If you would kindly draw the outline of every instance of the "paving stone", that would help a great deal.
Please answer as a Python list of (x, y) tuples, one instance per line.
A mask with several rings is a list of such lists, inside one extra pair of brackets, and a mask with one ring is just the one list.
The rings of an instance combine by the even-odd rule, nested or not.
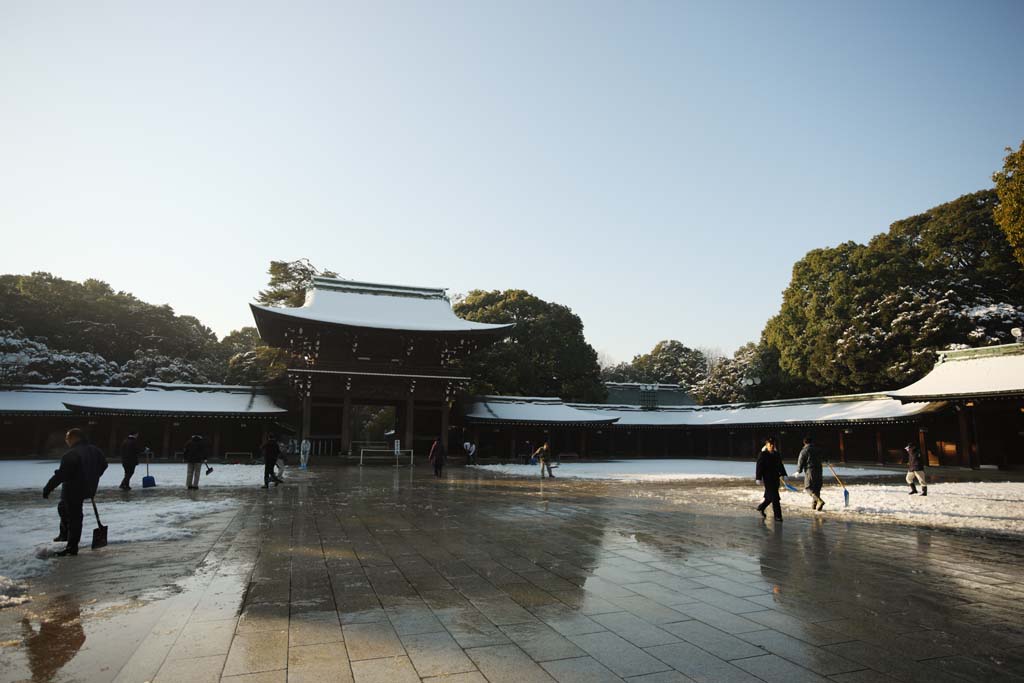
[(481, 673), (475, 672), (473, 673), (466, 673), (426, 678), (422, 679), (423, 683), (488, 683)]
[(611, 632), (568, 636), (570, 640), (595, 659), (618, 675), (624, 677), (635, 676), (667, 670), (668, 666), (639, 648)]
[(540, 662), (551, 660), (585, 656), (584, 652), (571, 642), (545, 624), (538, 622), (520, 624), (513, 624), (500, 627), (507, 637), (522, 649), (534, 660)]
[(153, 683), (179, 683), (185, 681), (192, 683), (217, 683), (220, 679), (225, 660), (225, 655), (217, 655), (186, 659), (181, 659), (165, 662), (154, 679)]
[(323, 683), (327, 681), (335, 681), (339, 683), (352, 682), (352, 675), (344, 643), (334, 642), (291, 647), (288, 653), (288, 664), (287, 675), (288, 683)]
[(237, 676), (229, 676), (219, 679), (225, 683), (287, 683), (288, 676), (288, 672), (284, 670), (273, 671), (250, 674), (245, 674)]
[(304, 612), (291, 615), (289, 623), (289, 643), (291, 647), (343, 641), (343, 635), (337, 612), (331, 611)]
[(406, 654), (396, 633), (389, 623), (358, 623), (343, 626), (343, 632), (349, 658), (353, 661), (389, 657), (400, 657)]
[(736, 661), (732, 663), (766, 681), (785, 681), (789, 683), (828, 683), (828, 679), (812, 672), (775, 655), (765, 655)]
[(550, 683), (554, 680), (535, 662), (528, 655), (515, 645), (499, 645), (468, 649), (467, 653), (487, 680), (491, 683)]
[(236, 626), (236, 619), (205, 622), (189, 622), (181, 632), (173, 647), (168, 655), (169, 660), (188, 658), (205, 657), (216, 655), (226, 655), (229, 650)]
[(679, 638), (666, 631), (651, 624), (628, 612), (621, 612), (608, 614), (596, 615), (592, 619), (610, 631), (622, 637), (638, 647), (642, 648), (670, 643), (679, 641)]
[(564, 659), (554, 661), (542, 662), (541, 666), (559, 683), (622, 683), (623, 679), (616, 675), (591, 657), (582, 657), (578, 658)]
[(401, 656), (352, 662), (352, 672), (355, 683), (420, 683), (420, 678), (408, 657)]
[(231, 644), (224, 670), (224, 675), (229, 676), (285, 669), (287, 665), (288, 653), (288, 631), (276, 631), (245, 634), (236, 634)]
[(841, 673), (856, 671), (864, 668), (863, 664), (846, 659), (835, 653), (828, 651), (774, 630), (764, 630), (739, 635), (738, 637), (767, 651), (782, 657), (805, 668), (825, 676)]
[(759, 679), (729, 663), (687, 642), (672, 644), (648, 648), (647, 652), (674, 669), (684, 674), (691, 679), (700, 683), (761, 683)]
[(693, 620), (664, 626), (665, 630), (725, 660), (730, 660), (747, 657), (751, 657), (763, 654), (764, 650), (736, 637), (697, 621)]
[(597, 622), (577, 611), (560, 604), (540, 606), (532, 609), (533, 613), (552, 628), (563, 635), (577, 635), (607, 630)]
[(677, 671), (667, 671), (658, 673), (643, 675), (626, 679), (627, 683), (693, 683), (694, 680)]
[(451, 635), (443, 631), (438, 633), (407, 635), (400, 637), (404, 647), (418, 674), (422, 677), (435, 677), (459, 673), (474, 672), (476, 668)]

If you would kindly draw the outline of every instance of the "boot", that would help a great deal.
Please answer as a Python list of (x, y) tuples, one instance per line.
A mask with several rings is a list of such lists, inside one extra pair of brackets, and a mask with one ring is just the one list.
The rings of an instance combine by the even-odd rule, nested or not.
[(53, 542), (57, 543), (58, 542), (65, 542), (65, 544), (67, 540), (67, 536), (63, 534), (59, 535), (53, 539)]
[(757, 507), (756, 509), (761, 515), (763, 519), (766, 519), (767, 515), (766, 516), (766, 511), (765, 509), (761, 507)]
[(916, 483), (911, 483), (910, 486), (911, 486), (911, 490), (908, 495), (914, 495), (918, 493), (916, 485)]
[(923, 496), (927, 496), (927, 486), (925, 485), (923, 485), (921, 495)]
[(819, 498), (819, 502), (818, 511), (822, 511), (824, 510), (825, 504), (824, 500), (820, 499)]
[(55, 552), (55, 556), (59, 557), (72, 556), (77, 556), (78, 552), (77, 548), (66, 548), (63, 550), (56, 553)]

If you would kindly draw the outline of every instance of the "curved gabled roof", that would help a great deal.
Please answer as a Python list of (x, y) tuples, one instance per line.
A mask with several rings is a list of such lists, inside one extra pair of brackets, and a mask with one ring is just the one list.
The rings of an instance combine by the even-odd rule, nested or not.
[(992, 347), (951, 351), (940, 354), (939, 361), (927, 375), (913, 384), (893, 392), (888, 392), (889, 396), (907, 403), (912, 402), (993, 397), (1024, 396), (1024, 344), (1012, 344)]
[(402, 286), (349, 281), (332, 278), (314, 278), (314, 287), (307, 295), (304, 305), (296, 308), (250, 304), (262, 337), (268, 338), (264, 328), (275, 322), (302, 323), (306, 322), (362, 329), (455, 334), (500, 333), (511, 328), (513, 324), (489, 324), (463, 320), (455, 315), (444, 289)]

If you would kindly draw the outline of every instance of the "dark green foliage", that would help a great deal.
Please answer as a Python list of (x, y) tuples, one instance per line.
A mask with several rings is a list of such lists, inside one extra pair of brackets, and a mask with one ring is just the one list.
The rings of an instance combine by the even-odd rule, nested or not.
[(299, 307), (303, 305), (307, 291), (311, 290), (313, 278), (317, 276), (332, 277), (339, 276), (336, 272), (328, 270), (320, 270), (307, 259), (301, 259), (294, 261), (271, 261), (268, 271), (270, 278), (267, 288), (261, 291), (256, 299), (257, 303), (265, 305), (283, 307)]
[(1006, 148), (1007, 155), (1004, 161), (1004, 168), (993, 175), (999, 202), (994, 212), (996, 220), (1013, 249), (1018, 262), (1024, 265), (1024, 140), (1016, 151), (1009, 147)]
[(992, 216), (997, 200), (993, 189), (964, 196), (918, 215), (893, 223), (889, 231), (872, 239), (867, 245), (848, 242), (833, 248), (812, 250), (796, 264), (779, 313), (767, 323), (762, 339), (765, 355), (777, 354), (780, 374), (790, 380), (779, 385), (782, 396), (809, 388), (812, 393), (862, 392), (897, 387), (920, 376), (934, 364), (934, 351), (953, 345), (984, 345), (1010, 341), (1009, 329), (1024, 320), (1024, 274)]
[(195, 360), (208, 357), (215, 352), (218, 345), (216, 334), (192, 316), (177, 316), (170, 306), (148, 304), (125, 292), (116, 292), (106, 283), (92, 278), (82, 283), (66, 280), (41, 272), (28, 275), (0, 275), (0, 327), (21, 328), (27, 337), (44, 340), (51, 348), (80, 352), (90, 352), (119, 363), (130, 361), (139, 349), (152, 349), (165, 356)]
[(678, 340), (664, 340), (657, 343), (649, 353), (634, 356), (630, 363), (622, 363), (602, 369), (602, 380), (610, 382), (628, 382), (678, 384), (690, 390), (707, 377), (709, 361), (701, 350), (688, 347)]
[(575, 401), (600, 402), (607, 396), (601, 380), (596, 351), (585, 340), (582, 321), (568, 307), (544, 301), (523, 290), (489, 291), (474, 290), (453, 306), (456, 314), (468, 320), (491, 323), (517, 323), (509, 337), (471, 355), (463, 369), (478, 381), (476, 393), (498, 393), (506, 395), (556, 396)]

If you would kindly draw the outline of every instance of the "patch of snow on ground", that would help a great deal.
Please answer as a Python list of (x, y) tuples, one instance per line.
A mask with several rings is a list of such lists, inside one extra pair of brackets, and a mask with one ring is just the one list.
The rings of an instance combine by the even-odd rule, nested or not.
[[(656, 482), (708, 479), (754, 479), (755, 463), (751, 461), (738, 461), (683, 459), (658, 459), (654, 460), (631, 460), (596, 462), (564, 463), (554, 471), (556, 477), (587, 479), (601, 479), (627, 481)], [(529, 477), (539, 477), (540, 465), (501, 464), (497, 465), (479, 465), (478, 469), (509, 475)], [(892, 470), (844, 467), (835, 467), (840, 476), (854, 478), (859, 476), (894, 475)], [(787, 471), (795, 472), (796, 464), (787, 464)]]
[[(850, 508), (843, 507), (842, 489), (837, 486), (826, 486), (821, 493), (827, 507), (823, 513), (813, 513), (810, 509), (811, 499), (802, 489), (802, 481), (789, 481), (800, 493), (782, 490), (783, 515), (789, 514), (795, 510), (803, 513), (861, 521), (894, 522), (940, 528), (963, 529), (1018, 534), (1024, 534), (1024, 483), (963, 482), (930, 484), (927, 496), (909, 495), (909, 486), (860, 484), (849, 485)], [(750, 490), (722, 490), (715, 494), (754, 506), (762, 500), (763, 489), (752, 486)]]
[[(48, 505), (0, 503), (0, 607), (20, 603), (8, 601), (20, 599), (21, 588), (15, 581), (43, 574), (50, 566), (52, 554), (63, 548), (64, 544), (51, 542), (58, 532), (59, 519), (56, 510), (56, 495)], [(148, 497), (144, 500), (122, 501), (98, 501), (101, 520), (108, 529), (108, 542), (112, 544), (145, 541), (178, 540), (193, 535), (194, 531), (182, 525), (191, 519), (231, 509), (237, 505), (236, 500), (196, 501), (184, 498), (164, 497)], [(83, 508), (85, 513), (81, 546), (83, 554), (88, 552), (95, 521), (88, 500)]]
[[(41, 490), (59, 464), (59, 460), (18, 460), (14, 461), (0, 461), (0, 490), (35, 489)], [(263, 485), (263, 465), (223, 464), (213, 463), (213, 473), (206, 475), (204, 469), (200, 479), (200, 487), (225, 487)], [(150, 474), (155, 478), (157, 487), (184, 487), (187, 468), (186, 463), (158, 463), (150, 466)], [(124, 475), (123, 467), (118, 462), (111, 462), (100, 481), (100, 489), (117, 489)], [(132, 488), (142, 490), (142, 478), (146, 473), (146, 464), (141, 464), (135, 471), (131, 482)]]

